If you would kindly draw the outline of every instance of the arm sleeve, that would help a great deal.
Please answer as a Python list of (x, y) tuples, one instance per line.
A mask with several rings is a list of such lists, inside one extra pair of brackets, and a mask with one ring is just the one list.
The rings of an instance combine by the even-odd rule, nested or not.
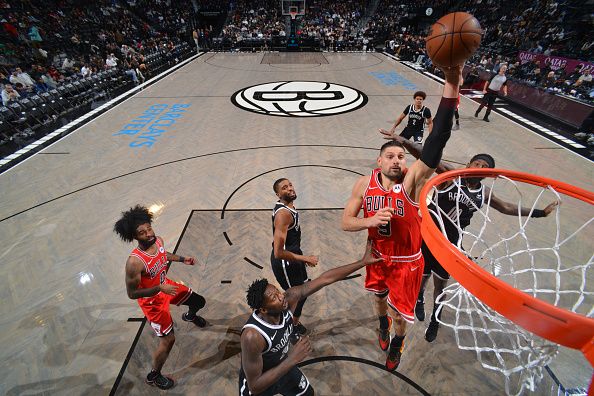
[(422, 150), (420, 158), (428, 167), (434, 169), (438, 166), (442, 156), (442, 152), (447, 142), (450, 138), (454, 112), (456, 107), (457, 98), (442, 98), (434, 119), (433, 129), (431, 134), (427, 138)]

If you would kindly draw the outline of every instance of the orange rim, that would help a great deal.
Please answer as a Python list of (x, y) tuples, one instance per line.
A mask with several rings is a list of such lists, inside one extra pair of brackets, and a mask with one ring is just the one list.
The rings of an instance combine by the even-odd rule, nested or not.
[(581, 350), (593, 367), (594, 365), (594, 319), (560, 308), (531, 296), (515, 288), (491, 274), (468, 258), (447, 240), (430, 216), (426, 200), (427, 195), (433, 187), (457, 177), (496, 177), (501, 175), (513, 180), (542, 187), (551, 186), (558, 192), (590, 204), (594, 206), (594, 193), (556, 180), (521, 172), (489, 168), (477, 169), (467, 168), (446, 172), (430, 179), (421, 191), (419, 202), (423, 220), (421, 227), (423, 239), (431, 251), (453, 278), (472, 294), (493, 309), (523, 328), (541, 337), (570, 348)]

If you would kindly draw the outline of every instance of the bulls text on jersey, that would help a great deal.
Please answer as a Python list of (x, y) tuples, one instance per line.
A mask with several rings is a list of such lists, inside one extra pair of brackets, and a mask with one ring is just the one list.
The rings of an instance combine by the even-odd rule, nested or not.
[(403, 217), (404, 215), (404, 202), (400, 199), (396, 199), (396, 203), (393, 207), (392, 202), (392, 197), (390, 196), (387, 197), (387, 205), (385, 204), (386, 200), (386, 196), (365, 196), (365, 208), (367, 212), (376, 212), (385, 207), (395, 208), (395, 213), (393, 214)]

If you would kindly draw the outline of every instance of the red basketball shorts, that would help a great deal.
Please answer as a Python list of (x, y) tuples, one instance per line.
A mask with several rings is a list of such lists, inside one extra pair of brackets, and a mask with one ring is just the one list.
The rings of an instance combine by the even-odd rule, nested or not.
[[(411, 261), (397, 261), (398, 257), (391, 260), (388, 256), (384, 256), (384, 262), (379, 263), (366, 266), (366, 271), (365, 288), (369, 291), (379, 294), (384, 293), (388, 290), (388, 305), (395, 310), (407, 321), (414, 322), (414, 309), (422, 281), (424, 266), (424, 261), (423, 257), (420, 253), (417, 258)], [(379, 253), (373, 252), (374, 257), (379, 257)]]
[(414, 322), (414, 310), (421, 285), (424, 267), (424, 260), (422, 254), (418, 260), (392, 263), (388, 266), (389, 270), (389, 274), (386, 280), (388, 286), (389, 292), (387, 301), (389, 306), (395, 310), (408, 322)]
[(166, 279), (164, 283), (178, 286), (175, 295), (171, 295), (160, 292), (156, 295), (151, 297), (138, 299), (138, 303), (146, 317), (150, 323), (157, 336), (166, 336), (173, 330), (173, 322), (170, 311), (170, 304), (180, 305), (190, 297), (192, 290), (183, 284)]

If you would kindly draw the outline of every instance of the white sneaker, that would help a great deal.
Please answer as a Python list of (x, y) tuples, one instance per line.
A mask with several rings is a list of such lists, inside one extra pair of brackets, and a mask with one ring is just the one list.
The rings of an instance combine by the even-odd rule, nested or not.
[(460, 130), (460, 125), (458, 124), (454, 124), (453, 128), (452, 126), (452, 131), (455, 131)]

